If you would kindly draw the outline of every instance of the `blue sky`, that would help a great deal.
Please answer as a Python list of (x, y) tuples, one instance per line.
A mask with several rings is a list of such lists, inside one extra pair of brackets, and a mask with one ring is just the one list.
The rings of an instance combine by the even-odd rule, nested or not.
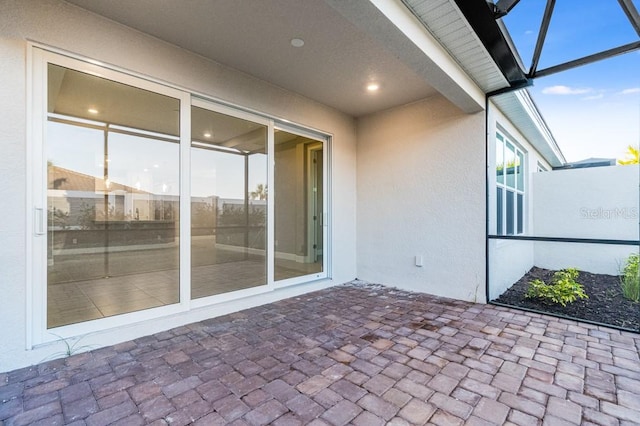
[[(640, 141), (640, 52), (636, 51), (538, 79), (529, 90), (569, 162), (591, 157), (624, 158), (627, 145), (637, 146)], [(557, 1), (537, 70), (639, 40), (638, 36), (624, 14), (617, 1), (567, 1)], [(526, 67), (529, 68), (545, 6), (546, 0), (521, 0), (511, 12), (503, 19)]]

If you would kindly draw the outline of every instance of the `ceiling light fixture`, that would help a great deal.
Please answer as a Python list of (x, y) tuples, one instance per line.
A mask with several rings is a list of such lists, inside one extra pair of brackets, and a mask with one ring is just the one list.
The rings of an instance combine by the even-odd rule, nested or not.
[(305, 45), (305, 41), (299, 38), (292, 38), (290, 42), (293, 47), (299, 48)]
[(87, 112), (91, 114), (98, 114), (99, 111), (97, 109), (93, 108), (88, 108)]
[(206, 138), (209, 138), (213, 135), (209, 132), (206, 132), (202, 135)]
[(369, 92), (374, 92), (378, 90), (380, 86), (376, 83), (369, 83), (366, 88)]

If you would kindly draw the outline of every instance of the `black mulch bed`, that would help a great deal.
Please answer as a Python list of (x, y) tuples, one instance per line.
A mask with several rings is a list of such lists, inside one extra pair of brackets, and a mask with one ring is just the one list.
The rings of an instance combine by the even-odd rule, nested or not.
[(555, 271), (533, 267), (528, 273), (494, 301), (509, 305), (581, 319), (623, 328), (634, 331), (640, 332), (640, 303), (635, 303), (623, 297), (620, 287), (620, 280), (618, 276), (595, 274), (580, 271), (577, 281), (582, 284), (589, 299), (580, 299), (564, 307), (560, 305), (546, 303), (537, 299), (525, 298), (529, 282), (537, 278), (549, 283)]

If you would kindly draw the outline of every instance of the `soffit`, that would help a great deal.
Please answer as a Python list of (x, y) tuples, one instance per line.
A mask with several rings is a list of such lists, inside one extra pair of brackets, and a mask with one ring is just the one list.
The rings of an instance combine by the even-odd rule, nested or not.
[(403, 2), (458, 63), (461, 67), (478, 85), (486, 93), (507, 87), (509, 83), (504, 76), (453, 0), (402, 0)]
[[(355, 26), (324, 1), (276, 0), (193, 0), (186, 4), (178, 1), (131, 0), (67, 0), (68, 2), (105, 17), (286, 89), (300, 94), (354, 116), (359, 116), (407, 103), (433, 95), (436, 91), (423, 76), (418, 74), (369, 34)], [(381, 88), (376, 94), (367, 93), (364, 86), (371, 81), (379, 81)], [(302, 48), (293, 48), (290, 43), (291, 38), (301, 38), (306, 42)]]

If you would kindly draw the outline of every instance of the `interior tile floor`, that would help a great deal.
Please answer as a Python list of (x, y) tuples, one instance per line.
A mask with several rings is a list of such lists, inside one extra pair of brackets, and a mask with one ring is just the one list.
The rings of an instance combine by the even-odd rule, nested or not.
[[(104, 275), (104, 254), (97, 253), (77, 255), (55, 256), (54, 265), (49, 267), (50, 271), (47, 299), (47, 319), (49, 328), (72, 324), (172, 304), (179, 302), (179, 273), (177, 267), (177, 248), (125, 251), (110, 253), (108, 270), (112, 277), (86, 279)], [(267, 281), (265, 256), (249, 255), (213, 246), (203, 251), (203, 241), (197, 240), (198, 246), (193, 251), (193, 265), (191, 269), (191, 294), (194, 299), (265, 285)], [(278, 259), (276, 263), (275, 276), (277, 281), (321, 271), (322, 260), (316, 263), (298, 263), (294, 261)]]
[(197, 323), (120, 344), (10, 372), (0, 374), (0, 425), (79, 425), (219, 425), (380, 425), (385, 424), (492, 425), (629, 425), (640, 424), (640, 335), (501, 307), (463, 302), (356, 282)]

